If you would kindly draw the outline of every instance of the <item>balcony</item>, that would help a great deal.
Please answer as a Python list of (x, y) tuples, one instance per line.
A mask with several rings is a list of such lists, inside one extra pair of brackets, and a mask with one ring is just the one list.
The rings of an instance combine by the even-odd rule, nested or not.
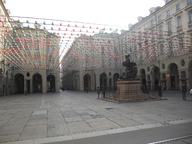
[(182, 26), (177, 26), (177, 32), (182, 32)]

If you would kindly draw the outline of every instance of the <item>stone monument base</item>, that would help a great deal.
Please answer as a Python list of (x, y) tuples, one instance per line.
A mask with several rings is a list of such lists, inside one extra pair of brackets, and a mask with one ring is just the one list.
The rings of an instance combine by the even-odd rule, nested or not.
[(129, 80), (131, 81), (127, 80), (129, 81), (117, 81), (117, 90), (113, 96), (109, 98), (111, 98), (113, 100), (121, 102), (136, 101), (146, 100), (148, 97), (148, 95), (143, 93), (141, 89), (140, 81), (136, 80)]

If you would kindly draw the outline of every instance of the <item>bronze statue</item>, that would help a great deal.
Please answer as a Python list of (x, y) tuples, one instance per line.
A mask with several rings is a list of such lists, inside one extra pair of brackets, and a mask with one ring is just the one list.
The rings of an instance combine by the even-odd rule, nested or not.
[(131, 62), (130, 57), (130, 55), (125, 55), (126, 60), (121, 64), (126, 67), (126, 69), (125, 73), (120, 77), (124, 80), (132, 80), (136, 78), (138, 70), (137, 72), (136, 62), (135, 64), (135, 62)]

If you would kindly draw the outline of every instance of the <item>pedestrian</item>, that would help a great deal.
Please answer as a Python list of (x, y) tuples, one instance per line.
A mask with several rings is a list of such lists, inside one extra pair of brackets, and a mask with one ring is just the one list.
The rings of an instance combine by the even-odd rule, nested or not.
[(97, 89), (98, 99), (100, 96), (100, 87), (98, 85)]
[(102, 91), (103, 97), (104, 99), (105, 97), (105, 89), (104, 87)]
[(160, 100), (162, 96), (162, 86), (159, 82), (158, 89), (158, 93)]
[(184, 82), (181, 88), (182, 90), (182, 96), (183, 100), (186, 100), (186, 90), (187, 92), (186, 88), (186, 84)]

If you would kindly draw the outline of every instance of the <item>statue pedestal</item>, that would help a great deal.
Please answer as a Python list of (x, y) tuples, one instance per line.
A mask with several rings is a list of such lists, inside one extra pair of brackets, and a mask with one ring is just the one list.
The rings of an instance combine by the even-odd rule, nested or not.
[(113, 96), (112, 99), (116, 101), (122, 102), (135, 101), (145, 100), (147, 97), (147, 95), (142, 93), (141, 88), (140, 81), (136, 80), (129, 80), (131, 81), (127, 80), (129, 81), (118, 81), (117, 84), (117, 90)]

